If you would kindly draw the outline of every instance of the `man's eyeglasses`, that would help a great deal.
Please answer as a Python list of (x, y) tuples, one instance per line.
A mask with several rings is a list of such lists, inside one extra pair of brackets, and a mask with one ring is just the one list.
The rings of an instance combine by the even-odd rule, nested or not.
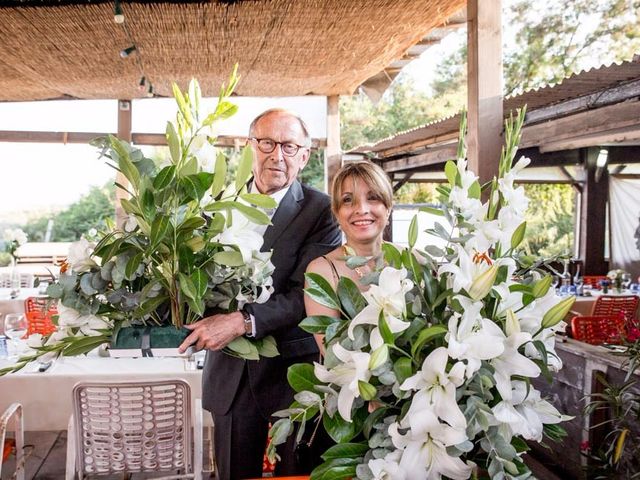
[(258, 148), (262, 152), (268, 154), (273, 152), (278, 144), (279, 146), (280, 144), (283, 155), (290, 157), (295, 156), (301, 148), (307, 148), (301, 145), (298, 145), (292, 142), (277, 142), (269, 138), (258, 138), (252, 137), (251, 140), (255, 140)]

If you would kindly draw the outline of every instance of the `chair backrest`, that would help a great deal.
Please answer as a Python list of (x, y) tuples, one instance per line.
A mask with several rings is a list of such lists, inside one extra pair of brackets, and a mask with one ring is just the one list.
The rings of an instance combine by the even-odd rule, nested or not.
[(58, 314), (57, 309), (56, 302), (44, 297), (27, 297), (24, 302), (25, 308), (25, 313), (28, 323), (27, 337), (35, 332), (46, 336), (53, 332), (57, 329), (52, 320), (52, 316)]
[[(19, 284), (20, 288), (33, 288), (34, 284), (34, 275), (30, 273), (22, 272), (16, 273), (19, 280)], [(14, 275), (10, 272), (2, 272), (0, 275), (0, 288), (13, 288), (12, 275)]]
[(9, 272), (4, 272), (0, 273), (0, 288), (11, 288), (11, 276)]
[(571, 329), (573, 338), (580, 341), (595, 345), (600, 345), (604, 343), (619, 344), (625, 331), (625, 319), (623, 315), (615, 316), (574, 316), (571, 322)]
[[(0, 446), (4, 446), (5, 442), (6, 433), (9, 428), (10, 421), (13, 420), (14, 425), (15, 445), (16, 457), (15, 470), (13, 478), (17, 480), (25, 480), (24, 436), (23, 408), (21, 404), (17, 403), (13, 403), (0, 415)], [(2, 467), (4, 456), (0, 454), (0, 476), (2, 476)]]
[(75, 468), (81, 479), (86, 475), (141, 472), (174, 472), (178, 474), (186, 474), (193, 471), (191, 399), (190, 385), (183, 380), (172, 380), (149, 382), (80, 382), (73, 388), (73, 414), (74, 442), (76, 447)]
[(640, 299), (638, 296), (633, 295), (615, 296), (603, 295), (597, 298), (592, 311), (591, 314), (595, 316), (616, 316), (620, 314), (624, 315), (625, 318), (632, 319), (636, 313)]
[(595, 275), (589, 276), (585, 275), (583, 278), (583, 283), (585, 286), (589, 286), (592, 288), (597, 289), (601, 289), (600, 283), (598, 283), (602, 280), (608, 280), (608, 277), (603, 275)]

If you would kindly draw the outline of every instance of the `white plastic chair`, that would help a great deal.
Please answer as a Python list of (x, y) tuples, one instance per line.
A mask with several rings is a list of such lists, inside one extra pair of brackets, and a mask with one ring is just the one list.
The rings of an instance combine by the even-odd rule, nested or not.
[[(79, 382), (73, 389), (73, 413), (68, 425), (66, 479), (70, 480), (96, 474), (165, 472), (165, 476), (157, 477), (157, 480), (182, 479), (190, 478), (200, 480), (202, 475), (202, 411), (200, 399), (196, 399), (194, 412), (192, 412), (190, 385), (183, 380), (172, 380), (148, 382)], [(192, 449), (192, 426), (194, 444)]]
[[(18, 480), (25, 480), (24, 436), (23, 415), (22, 405), (18, 403), (13, 403), (3, 412), (0, 418), (0, 447), (4, 446), (6, 433), (10, 420), (14, 420), (15, 443), (16, 449), (16, 465), (14, 477)], [(0, 476), (2, 472), (2, 456), (0, 453)]]
[[(19, 280), (19, 284), (20, 288), (33, 288), (35, 281), (34, 275), (30, 273), (22, 272), (17, 273)], [(0, 275), (0, 288), (12, 288), (14, 283), (12, 280), (12, 273), (8, 272), (2, 272)]]

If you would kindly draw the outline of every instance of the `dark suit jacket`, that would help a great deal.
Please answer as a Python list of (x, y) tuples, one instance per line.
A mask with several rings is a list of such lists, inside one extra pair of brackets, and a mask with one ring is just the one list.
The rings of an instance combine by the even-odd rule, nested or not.
[(264, 236), (263, 252), (273, 249), (271, 260), (275, 267), (273, 278), (274, 291), (268, 301), (262, 304), (252, 304), (245, 307), (255, 317), (256, 339), (272, 334), (276, 339), (280, 355), (273, 358), (261, 358), (257, 361), (245, 361), (220, 352), (208, 350), (203, 373), (203, 407), (217, 415), (225, 415), (230, 409), (246, 363), (251, 390), (260, 403), (261, 412), (266, 418), (276, 410), (287, 408), (292, 399), (286, 376), (286, 369), (292, 364), (318, 358), (318, 349), (312, 335), (301, 330), (297, 325), (306, 316), (303, 298), (304, 273), (310, 261), (332, 250), (341, 243), (341, 235), (331, 213), (329, 196), (295, 181), (280, 203)]

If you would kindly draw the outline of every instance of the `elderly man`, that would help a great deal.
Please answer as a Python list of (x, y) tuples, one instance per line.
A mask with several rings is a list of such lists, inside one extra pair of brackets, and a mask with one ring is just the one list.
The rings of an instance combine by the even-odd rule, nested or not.
[[(311, 362), (318, 359), (318, 350), (313, 338), (297, 326), (305, 316), (303, 297), (304, 271), (311, 260), (330, 251), (340, 244), (341, 236), (330, 210), (329, 196), (299, 183), (297, 177), (309, 160), (310, 150), (310, 136), (303, 120), (286, 110), (272, 109), (260, 114), (250, 125), (249, 141), (255, 153), (251, 191), (270, 195), (279, 204), (264, 235), (263, 251), (273, 250), (272, 262), (276, 268), (273, 275), (274, 293), (266, 303), (246, 305), (243, 311), (210, 316), (190, 326), (193, 331), (181, 346), (183, 350), (191, 344), (208, 349), (203, 376), (203, 406), (213, 414), (215, 428), (214, 438), (219, 480), (225, 480), (260, 477), (271, 413), (289, 406), (294, 396), (286, 377), (287, 368), (294, 363)], [(262, 358), (257, 361), (245, 361), (225, 354), (219, 351), (240, 334), (258, 339), (268, 335), (275, 337), (280, 355), (274, 358)], [(293, 458), (293, 442), (288, 442), (287, 447), (279, 452), (282, 458), (276, 468), (276, 475), (300, 474)]]

